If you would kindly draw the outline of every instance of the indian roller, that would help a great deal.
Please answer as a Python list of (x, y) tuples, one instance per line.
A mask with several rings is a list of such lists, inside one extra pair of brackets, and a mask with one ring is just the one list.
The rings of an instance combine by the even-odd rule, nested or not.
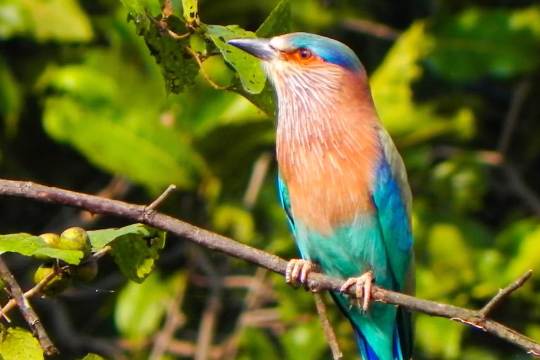
[[(412, 338), (411, 315), (406, 310), (382, 303), (370, 303), (371, 286), (373, 282), (384, 288), (409, 293), (412, 289), (412, 270), (411, 195), (404, 164), (390, 136), (381, 125), (372, 98), (365, 69), (353, 51), (341, 42), (318, 35), (306, 33), (290, 33), (269, 39), (253, 38), (230, 40), (228, 43), (260, 59), (267, 75), (273, 85), (277, 99), (276, 155), (279, 169), (278, 186), (281, 201), (301, 257), (290, 261), (287, 270), (287, 281), (304, 285), (310, 271), (316, 267), (326, 274), (347, 279), (340, 292), (331, 293), (334, 300), (352, 324), (361, 356), (365, 360), (402, 360), (411, 358)], [(341, 292), (353, 288), (356, 297), (354, 302)]]

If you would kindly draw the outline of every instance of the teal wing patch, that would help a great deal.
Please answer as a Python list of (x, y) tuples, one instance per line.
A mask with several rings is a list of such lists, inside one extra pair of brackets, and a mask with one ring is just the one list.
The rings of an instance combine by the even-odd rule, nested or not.
[(279, 197), (281, 205), (285, 211), (289, 227), (294, 236), (296, 234), (296, 229), (294, 219), (292, 215), (290, 202), (289, 193), (286, 184), (278, 174), (277, 181)]
[(397, 281), (400, 290), (404, 290), (412, 258), (412, 247), (413, 239), (411, 229), (411, 195), (403, 163), (389, 135), (384, 130), (381, 139), (384, 150), (384, 155), (379, 164), (372, 195), (377, 212), (377, 216), (383, 236), (389, 262), (394, 276)]

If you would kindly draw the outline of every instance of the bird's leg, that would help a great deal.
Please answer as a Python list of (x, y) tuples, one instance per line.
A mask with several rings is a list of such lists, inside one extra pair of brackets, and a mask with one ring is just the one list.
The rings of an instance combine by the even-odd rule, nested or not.
[(311, 261), (300, 259), (291, 259), (287, 265), (285, 278), (287, 283), (294, 285), (307, 285), (307, 278), (310, 272), (314, 271), (317, 267), (317, 265)]
[(362, 310), (367, 312), (371, 299), (371, 290), (372, 284), (374, 280), (374, 276), (372, 271), (368, 271), (359, 277), (355, 277), (347, 279), (340, 289), (341, 292), (346, 292), (350, 287), (355, 286), (355, 298), (358, 300), (363, 299), (362, 304)]

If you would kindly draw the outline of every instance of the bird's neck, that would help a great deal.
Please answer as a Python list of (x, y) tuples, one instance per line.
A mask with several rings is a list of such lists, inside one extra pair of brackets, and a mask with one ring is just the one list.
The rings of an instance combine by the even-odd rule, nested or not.
[(289, 188), (294, 215), (303, 219), (304, 223), (324, 233), (330, 233), (336, 226), (347, 223), (360, 213), (366, 213), (372, 211), (370, 192), (381, 151), (377, 133), (378, 119), (366, 80), (345, 76), (339, 79), (331, 79), (334, 83), (313, 84), (310, 88), (276, 88), (279, 106), (276, 145), (280, 173)]

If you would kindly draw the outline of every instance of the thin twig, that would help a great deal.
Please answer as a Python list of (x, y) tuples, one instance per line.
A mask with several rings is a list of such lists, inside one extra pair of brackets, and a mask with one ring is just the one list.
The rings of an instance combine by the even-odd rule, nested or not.
[(264, 152), (259, 156), (255, 162), (248, 185), (244, 194), (243, 203), (249, 210), (255, 205), (258, 195), (263, 184), (269, 169), (272, 158), (271, 154), (268, 152)]
[(155, 338), (154, 345), (149, 356), (149, 360), (157, 360), (161, 359), (165, 353), (170, 342), (174, 338), (174, 334), (178, 328), (182, 326), (185, 322), (185, 318), (180, 311), (180, 308), (184, 298), (186, 285), (185, 281), (181, 281), (177, 285), (173, 296), (169, 303), (167, 311), (167, 317), (163, 326), (163, 329), (159, 332)]
[(0, 256), (0, 277), (6, 284), (12, 297), (16, 302), (19, 309), (26, 321), (28, 323), (39, 342), (41, 347), (47, 355), (53, 355), (59, 352), (48, 336), (39, 318), (25, 297), (19, 285), (2, 258)]
[(498, 291), (498, 292), (483, 308), (479, 310), (479, 315), (485, 318), (506, 298), (513, 292), (522, 286), (523, 286), (526, 281), (531, 277), (533, 270), (529, 270), (522, 275), (522, 276), (512, 283), (506, 287)]
[(398, 38), (401, 33), (397, 30), (392, 28), (387, 25), (370, 20), (364, 19), (350, 18), (352, 19), (345, 19), (343, 22), (343, 26), (350, 30), (362, 33), (368, 34), (375, 37), (387, 40), (394, 40)]
[(326, 339), (330, 347), (332, 354), (333, 360), (338, 360), (343, 358), (343, 355), (339, 347), (335, 333), (328, 318), (326, 310), (326, 306), (322, 298), (322, 295), (318, 293), (313, 293), (316, 307)]
[[(27, 299), (41, 294), (43, 289), (46, 287), (53, 278), (62, 273), (69, 271), (70, 265), (66, 265), (61, 267), (55, 267), (53, 271), (46, 275), (40, 282), (30, 289), (25, 292), (23, 296)], [(12, 297), (0, 310), (0, 317), (6, 317), (6, 314), (12, 310), (17, 304), (15, 300)], [(92, 255), (87, 261), (95, 261), (99, 259), (109, 252), (112, 248), (110, 246), (106, 246)]]
[[(86, 209), (93, 212), (119, 217), (143, 223), (169, 232), (180, 237), (190, 240), (204, 247), (222, 252), (228, 255), (247, 261), (275, 272), (284, 275), (287, 267), (287, 261), (279, 257), (241, 243), (221, 235), (197, 227), (167, 215), (156, 212), (148, 214), (144, 205), (136, 205), (116, 200), (99, 198), (95, 196), (27, 182), (0, 179), (0, 195), (22, 197), (48, 203), (62, 204)], [(472, 324), (487, 332), (521, 348), (531, 355), (540, 357), (540, 344), (529, 338), (493, 320), (481, 317), (478, 311), (422, 299), (374, 286), (372, 286), (372, 300), (401, 306), (410, 310)], [(310, 289), (339, 291), (345, 280), (330, 277), (316, 272), (308, 274), (308, 284)]]
[(511, 138), (519, 119), (519, 115), (531, 87), (530, 81), (524, 80), (519, 83), (515, 91), (511, 101), (510, 106), (505, 118), (503, 130), (502, 130), (497, 149), (499, 153), (505, 156), (511, 142)]
[(221, 275), (224, 271), (216, 269), (205, 253), (198, 248), (192, 248), (192, 253), (195, 257), (196, 262), (211, 280), (211, 291), (204, 310), (201, 317), (197, 340), (195, 355), (195, 360), (205, 360), (209, 359), (218, 316), (221, 310), (221, 300), (223, 285), (223, 280)]
[(258, 267), (256, 271), (248, 291), (244, 299), (244, 305), (243, 310), (237, 319), (234, 330), (229, 338), (225, 341), (224, 348), (224, 354), (223, 358), (226, 360), (231, 360), (236, 358), (239, 342), (242, 332), (246, 326), (247, 322), (246, 320), (247, 312), (255, 309), (260, 306), (261, 293), (264, 288), (264, 281), (268, 273), (267, 269)]
[(148, 210), (156, 210), (161, 204), (172, 192), (176, 190), (176, 186), (172, 184), (170, 184), (164, 192), (149, 205), (147, 207)]

